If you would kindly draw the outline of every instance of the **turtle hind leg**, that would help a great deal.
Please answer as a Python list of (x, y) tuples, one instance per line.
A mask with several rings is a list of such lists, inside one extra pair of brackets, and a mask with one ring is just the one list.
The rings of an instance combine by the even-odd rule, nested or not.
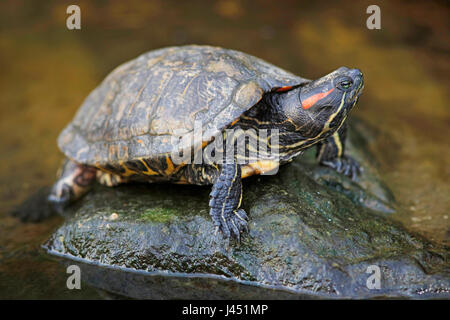
[(23, 222), (38, 222), (43, 220), (49, 217), (55, 213), (52, 207), (47, 201), (46, 199), (50, 191), (50, 187), (42, 187), (20, 204), (11, 211), (10, 214), (15, 217), (20, 219)]
[(248, 226), (247, 222), (248, 218), (244, 210), (240, 208), (241, 204), (242, 196), (241, 169), (237, 163), (232, 163), (230, 164), (224, 164), (219, 175), (214, 184), (210, 196), (211, 198), (209, 203), (210, 209), (210, 215), (217, 229), (219, 229), (227, 239), (234, 236), (239, 242), (241, 232), (248, 231)]
[(96, 177), (97, 181), (101, 184), (110, 187), (114, 187), (120, 185), (118, 184), (126, 183), (129, 181), (128, 180), (116, 174), (104, 172), (100, 170), (97, 170)]
[(70, 160), (66, 160), (62, 167), (58, 180), (53, 186), (47, 199), (57, 211), (60, 211), (72, 202), (78, 199), (88, 191), (96, 179), (96, 173), (97, 169), (92, 167), (76, 163)]

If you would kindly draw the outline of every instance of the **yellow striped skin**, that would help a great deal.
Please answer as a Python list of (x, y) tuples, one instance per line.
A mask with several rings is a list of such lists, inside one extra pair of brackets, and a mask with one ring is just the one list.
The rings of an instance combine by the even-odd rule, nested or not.
[(337, 132), (333, 134), (333, 140), (336, 145), (337, 149), (337, 157), (341, 157), (343, 155), (343, 151), (342, 142), (340, 140), (338, 132)]

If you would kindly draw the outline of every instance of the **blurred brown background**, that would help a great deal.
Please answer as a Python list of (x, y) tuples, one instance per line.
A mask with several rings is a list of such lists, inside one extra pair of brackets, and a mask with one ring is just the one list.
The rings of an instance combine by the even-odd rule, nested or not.
[[(87, 95), (114, 67), (144, 52), (164, 46), (188, 44), (210, 44), (239, 50), (262, 58), (276, 65), (307, 78), (317, 78), (341, 66), (361, 68), (365, 76), (365, 91), (354, 113), (380, 133), (380, 137), (372, 146), (382, 177), (393, 191), (402, 209), (395, 217), (408, 228), (436, 242), (450, 244), (450, 190), (449, 105), (450, 43), (449, 6), (447, 1), (258, 1), (230, 0), (208, 1), (35, 1), (7, 0), (0, 3), (0, 267), (0, 298), (96, 298), (98, 293), (87, 288), (73, 293), (65, 288), (66, 273), (63, 267), (50, 261), (38, 251), (39, 246), (62, 221), (59, 216), (41, 224), (23, 224), (8, 215), (9, 211), (39, 188), (51, 184), (62, 157), (56, 145), (56, 138)], [(81, 7), (81, 30), (67, 30), (66, 25), (66, 7), (75, 3)], [(367, 30), (366, 25), (366, 7), (376, 3), (381, 9), (381, 30)]]

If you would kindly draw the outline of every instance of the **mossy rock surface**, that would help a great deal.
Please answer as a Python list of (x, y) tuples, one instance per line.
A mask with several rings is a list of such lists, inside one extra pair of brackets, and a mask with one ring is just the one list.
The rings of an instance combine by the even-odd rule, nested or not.
[[(60, 257), (66, 264), (78, 264), (82, 269), (82, 281), (95, 287), (120, 295), (135, 298), (170, 299), (261, 299), (410, 297), (415, 298), (450, 298), (449, 250), (411, 234), (389, 219), (388, 214), (396, 210), (395, 202), (390, 192), (376, 176), (376, 170), (366, 147), (370, 138), (361, 123), (354, 122), (350, 137), (349, 152), (363, 164), (365, 171), (358, 181), (354, 182), (314, 163), (311, 152), (280, 169), (277, 175), (254, 177), (244, 180), (244, 207), (250, 217), (250, 232), (242, 237), (241, 243), (225, 242), (220, 234), (216, 234), (209, 214), (208, 201), (209, 187), (168, 185), (126, 185), (115, 188), (97, 187), (72, 208), (72, 214), (44, 245), (48, 253)], [(377, 266), (381, 273), (381, 289), (368, 289), (369, 266)]]

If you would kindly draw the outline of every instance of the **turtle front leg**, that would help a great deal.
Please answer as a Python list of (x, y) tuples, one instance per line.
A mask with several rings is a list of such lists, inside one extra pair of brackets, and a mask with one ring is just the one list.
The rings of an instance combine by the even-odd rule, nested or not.
[(356, 160), (349, 156), (344, 155), (347, 126), (344, 124), (341, 128), (323, 142), (318, 145), (317, 154), (317, 159), (321, 165), (327, 166), (332, 168), (338, 172), (350, 177), (354, 181), (358, 175), (360, 175), (363, 169)]
[(213, 186), (210, 195), (211, 198), (209, 203), (210, 209), (210, 215), (216, 228), (220, 230), (227, 239), (233, 236), (239, 241), (241, 232), (248, 231), (248, 226), (247, 222), (248, 218), (244, 210), (240, 208), (242, 199), (241, 167), (236, 163), (228, 163), (222, 165), (221, 171)]
[(54, 184), (48, 197), (48, 201), (53, 204), (56, 210), (59, 211), (75, 200), (79, 198), (88, 191), (96, 179), (96, 169), (92, 167), (76, 163), (70, 160), (66, 160), (61, 169), (59, 177), (56, 183)]

